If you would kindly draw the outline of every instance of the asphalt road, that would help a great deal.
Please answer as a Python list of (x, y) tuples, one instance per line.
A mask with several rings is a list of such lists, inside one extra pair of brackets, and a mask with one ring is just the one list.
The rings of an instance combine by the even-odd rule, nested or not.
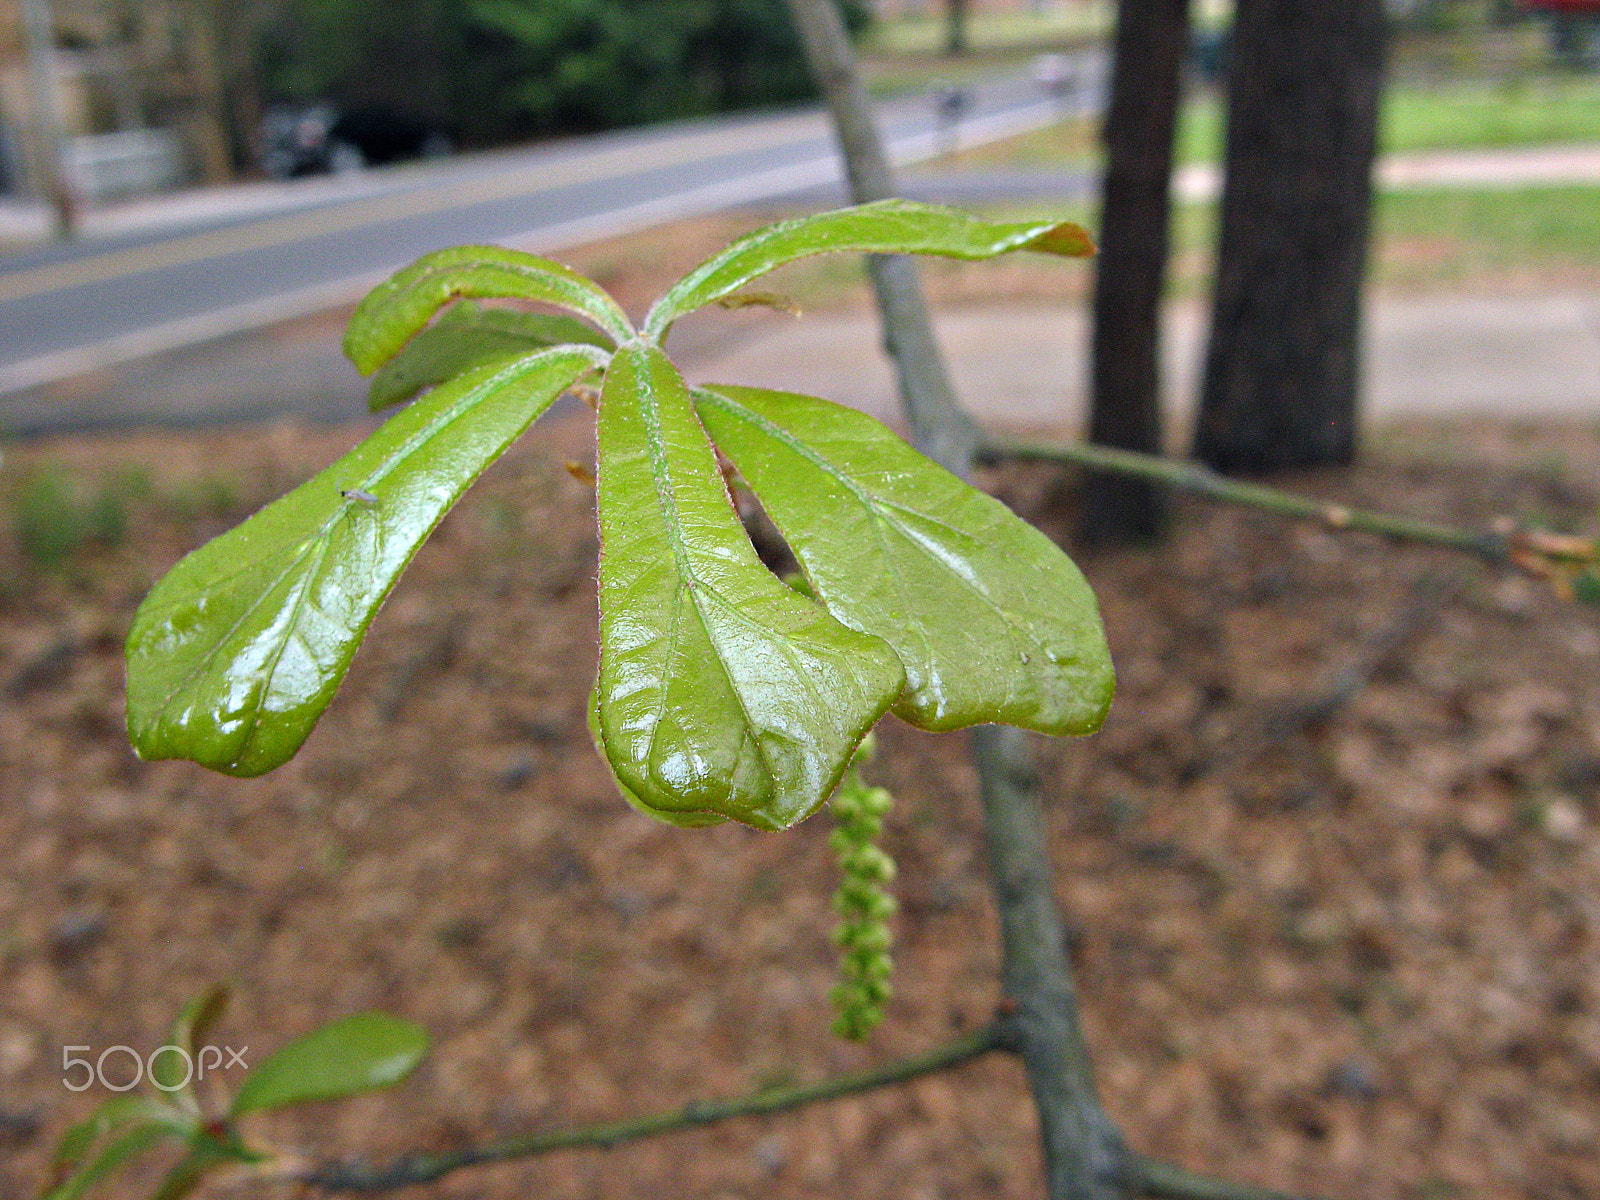
[[(342, 186), (325, 181), (252, 190), (237, 212), (174, 202), (165, 222), (115, 236), (41, 247), (0, 259), (0, 414), (4, 397), (95, 370), (346, 304), (395, 268), (440, 246), (484, 240), (541, 252), (741, 204), (836, 187), (841, 173), (828, 126), (819, 110), (808, 109), (655, 127), (369, 175)], [(1031, 79), (1015, 78), (976, 86), (958, 127), (961, 144), (969, 145), (1047, 123), (1060, 115), (1064, 103), (1044, 97)], [(902, 163), (932, 156), (948, 146), (927, 96), (893, 102), (879, 114), (893, 156)], [(1079, 59), (1079, 88), (1066, 105), (1081, 110), (1099, 106), (1103, 66), (1099, 54)]]

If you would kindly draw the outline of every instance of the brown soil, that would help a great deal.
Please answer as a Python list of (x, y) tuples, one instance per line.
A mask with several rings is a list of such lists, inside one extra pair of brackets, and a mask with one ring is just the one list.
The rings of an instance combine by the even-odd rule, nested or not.
[[(582, 412), (536, 428), (445, 521), (380, 616), (342, 691), (299, 759), (255, 782), (133, 759), (121, 734), (121, 639), (143, 590), (174, 558), (337, 455), (359, 432), (281, 425), (244, 432), (39, 441), (6, 452), (0, 490), (13, 507), (45, 465), (88, 493), (104, 484), (128, 516), (120, 542), (84, 545), (50, 569), (27, 560), (8, 526), (0, 539), (0, 949), (0, 1195), (29, 1195), (55, 1138), (97, 1098), (62, 1086), (63, 1045), (155, 1047), (176, 1010), (212, 980), (233, 980), (238, 1000), (220, 1035), (251, 1058), (342, 1013), (375, 1007), (421, 1021), (435, 1039), (427, 1064), (395, 1091), (260, 1121), (258, 1136), (310, 1155), (370, 1158), (648, 1111), (836, 1072), (925, 1048), (985, 1021), (997, 1002), (996, 942), (965, 740), (887, 725), (874, 775), (899, 795), (885, 841), (901, 868), (897, 994), (886, 1023), (864, 1048), (829, 1036), (831, 869), (825, 816), (786, 834), (672, 830), (637, 816), (615, 797), (584, 733), (583, 707), (595, 656), (593, 496), (561, 466), (593, 452)], [(1221, 1175), (1347, 1197), (1572, 1197), (1600, 1195), (1600, 620), (1535, 585), (1444, 554), (1296, 527), (1260, 514), (1183, 504), (1169, 547), (1088, 559), (1120, 668), (1120, 698), (1103, 734), (1041, 745), (1049, 818), (1091, 1037), (1107, 1102), (1135, 1146)], [(1040, 1194), (1033, 1121), (1021, 1070), (993, 1060), (859, 1099), (620, 1148), (472, 1171), (417, 1194), (457, 1197), (1022, 1197)], [(1339, 500), (1477, 524), (1503, 513), (1592, 531), (1600, 467), (1596, 430), (1477, 428), (1391, 430), (1354, 474), (1291, 481)], [(1412, 631), (1347, 704), (1302, 730), (1280, 720), (1406, 627)], [(989, 482), (1014, 505), (1059, 531), (1048, 472), (1007, 468)]]

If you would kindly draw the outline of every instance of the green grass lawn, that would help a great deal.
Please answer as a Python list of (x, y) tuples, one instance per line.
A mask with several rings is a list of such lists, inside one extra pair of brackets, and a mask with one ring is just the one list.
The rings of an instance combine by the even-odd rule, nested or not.
[(1600, 186), (1565, 186), (1491, 190), (1435, 189), (1396, 192), (1380, 195), (1376, 216), (1375, 283), (1398, 287), (1472, 286), (1498, 283), (1593, 287), (1600, 282)]
[[(1037, 15), (1027, 12), (974, 13), (968, 20), (967, 40), (970, 51), (979, 55), (996, 51), (1037, 50), (1051, 45), (1106, 35), (1111, 30), (1115, 6), (1107, 0), (1081, 0), (1069, 5), (1055, 5)], [(861, 45), (863, 55), (873, 58), (924, 58), (942, 54), (946, 35), (946, 26), (940, 3), (931, 14), (878, 21), (870, 28)]]
[[(1567, 77), (1542, 79), (1510, 84), (1461, 83), (1429, 87), (1410, 85), (1391, 88), (1385, 102), (1380, 133), (1380, 148), (1389, 154), (1436, 150), (1501, 148), (1600, 141), (1600, 79)], [(1180, 161), (1207, 161), (1218, 157), (1222, 140), (1222, 107), (1214, 95), (1195, 96), (1185, 107), (1179, 138)]]
[[(1386, 100), (1380, 137), (1383, 150), (1390, 153), (1506, 148), (1569, 143), (1600, 142), (1600, 79), (1568, 77), (1532, 80), (1517, 85), (1466, 83), (1427, 87), (1411, 84), (1392, 88)], [(1041, 169), (1084, 165), (1097, 155), (1097, 131), (1091, 123), (1079, 121), (1035, 131), (961, 155), (957, 167), (985, 169)], [(1185, 163), (1215, 161), (1222, 145), (1222, 110), (1216, 95), (1202, 92), (1187, 100), (1181, 116), (1177, 145), (1178, 160)]]
[[(1428, 189), (1380, 194), (1374, 215), (1372, 282), (1380, 287), (1410, 288), (1492, 285), (1497, 281), (1563, 281), (1591, 287), (1600, 282), (1600, 185), (1502, 189)], [(1210, 257), (1216, 234), (1216, 205), (1186, 204), (1176, 209), (1172, 240), (1177, 288), (1187, 290), (1210, 279)], [(1086, 208), (1058, 210), (1093, 227), (1095, 215)], [(1031, 206), (1035, 214), (1045, 211), (1045, 206)]]

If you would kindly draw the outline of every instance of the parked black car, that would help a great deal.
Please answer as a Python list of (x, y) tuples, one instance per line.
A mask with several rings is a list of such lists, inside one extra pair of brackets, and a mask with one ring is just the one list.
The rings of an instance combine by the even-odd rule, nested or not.
[(339, 106), (328, 102), (304, 107), (278, 106), (266, 111), (259, 130), (259, 158), (263, 169), (270, 177), (283, 179), (322, 173), (345, 174), (404, 160), (441, 157), (451, 152), (451, 141), (443, 131), (414, 116), (383, 106)]

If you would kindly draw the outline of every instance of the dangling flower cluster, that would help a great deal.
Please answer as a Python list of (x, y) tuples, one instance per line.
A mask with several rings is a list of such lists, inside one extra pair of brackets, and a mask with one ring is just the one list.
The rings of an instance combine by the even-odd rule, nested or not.
[(838, 826), (830, 836), (842, 876), (832, 903), (843, 920), (833, 933), (840, 950), (840, 983), (831, 990), (831, 1000), (838, 1013), (833, 1032), (846, 1039), (861, 1040), (881, 1021), (891, 990), (888, 980), (892, 971), (891, 936), (887, 922), (899, 907), (885, 888), (895, 875), (895, 863), (875, 842), (893, 800), (889, 790), (864, 784), (857, 768), (872, 755), (872, 738), (868, 736), (829, 805)]

